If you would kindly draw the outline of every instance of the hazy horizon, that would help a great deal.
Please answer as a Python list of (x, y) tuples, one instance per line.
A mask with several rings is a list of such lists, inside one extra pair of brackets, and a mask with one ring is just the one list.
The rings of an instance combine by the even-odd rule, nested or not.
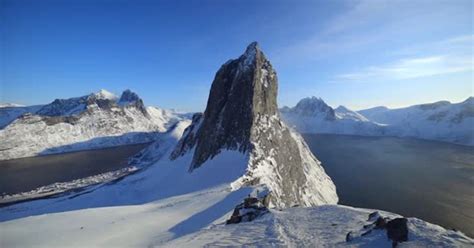
[[(321, 98), (324, 102), (333, 108), (336, 108), (340, 106), (343, 106), (355, 111), (359, 111), (377, 107), (386, 107), (390, 109), (395, 109), (409, 107), (415, 105), (424, 104), (428, 104), (443, 101), (448, 101), (453, 104), (461, 103), (465, 101), (469, 98), (474, 97), (474, 94), (459, 101), (451, 101), (443, 99), (431, 102), (422, 102), (403, 106), (399, 106), (393, 107), (385, 105), (369, 106), (365, 108), (356, 109), (340, 104), (334, 103), (336, 104), (331, 104), (327, 102), (324, 97), (318, 96), (307, 96), (300, 99), (306, 98), (313, 97)], [(101, 89), (95, 92), (91, 92), (84, 94), (70, 97), (79, 97), (84, 96), (90, 94), (96, 93), (102, 90), (105, 90), (119, 97), (123, 91), (128, 90), (135, 91), (132, 89), (125, 89), (119, 92), (112, 92), (106, 89)], [(0, 104), (14, 104), (22, 106), (27, 106), (42, 105), (50, 103), (56, 99), (52, 99), (48, 102), (32, 104), (27, 105), (16, 102), (0, 102)], [(164, 108), (167, 109), (172, 109), (177, 111), (188, 112), (202, 112), (205, 110), (205, 106), (203, 109), (191, 111), (185, 109), (171, 108)], [(298, 102), (294, 103), (296, 104), (290, 105), (283, 105), (278, 103), (279, 108), (286, 107), (295, 107)], [(161, 106), (157, 105), (149, 105), (144, 99), (144, 104), (147, 106), (162, 108)], [(59, 97), (59, 99), (68, 99), (63, 97)]]

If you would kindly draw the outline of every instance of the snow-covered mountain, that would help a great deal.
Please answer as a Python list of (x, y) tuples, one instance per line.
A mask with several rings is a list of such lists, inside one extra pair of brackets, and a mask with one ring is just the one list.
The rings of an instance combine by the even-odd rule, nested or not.
[(391, 109), (384, 107), (379, 107), (358, 111), (362, 115), (375, 122), (387, 125), (387, 135), (406, 137), (412, 137), (444, 141), (468, 145), (474, 145), (474, 97), (470, 97), (464, 101), (459, 103), (451, 103), (447, 101), (441, 101), (433, 103), (410, 106), (405, 108)]
[(142, 100), (134, 93), (129, 90), (124, 91), (120, 98), (104, 90), (99, 92), (80, 97), (65, 99), (56, 99), (52, 103), (40, 106), (7, 108), (0, 109), (2, 123), (10, 123), (0, 131), (0, 160), (80, 150), (101, 148), (127, 144), (151, 142), (156, 139), (157, 134), (164, 132), (183, 117), (175, 113), (152, 107), (145, 107)]
[(321, 98), (309, 97), (299, 101), (296, 106), (292, 108), (286, 107), (280, 109), (281, 115), (286, 123), (301, 133), (326, 133), (345, 134), (368, 135), (383, 135), (385, 131), (384, 126), (370, 121), (362, 115), (343, 106), (334, 109), (325, 103)]
[(43, 107), (43, 105), (25, 106), (18, 105), (14, 104), (3, 104), (0, 108), (0, 129), (2, 129), (9, 124), (22, 115), (26, 113), (34, 113), (36, 112)]
[(291, 126), (301, 133), (325, 133), (359, 135), (378, 136), (386, 136), (409, 137), (443, 141), (448, 142), (467, 145), (474, 145), (474, 101), (472, 96), (463, 102), (454, 104), (444, 101), (428, 104), (417, 105), (405, 108), (395, 109), (389, 109), (385, 107), (377, 107), (356, 112), (349, 109), (343, 106), (334, 109), (325, 103), (321, 98), (312, 97), (303, 99), (293, 108), (285, 107), (280, 110), (283, 119)]
[[(386, 239), (382, 231), (375, 230), (368, 236), (345, 243), (344, 239), (349, 231), (360, 231), (369, 211), (334, 205), (338, 200), (334, 185), (317, 160), (311, 153), (302, 138), (280, 122), (276, 101), (277, 85), (276, 73), (257, 45), (253, 42), (242, 56), (223, 65), (217, 73), (213, 83), (205, 113), (194, 115), (191, 125), (187, 120), (180, 121), (171, 127), (168, 132), (133, 159), (132, 164), (143, 165), (144, 169), (121, 180), (87, 188), (82, 191), (53, 198), (22, 203), (0, 208), (0, 246), (87, 247), (164, 247), (241, 246), (314, 247), (323, 246), (330, 247), (348, 245), (359, 247), (389, 246), (391, 242)], [(446, 230), (419, 220), (409, 218), (409, 239), (404, 246), (468, 246), (474, 244), (473, 240), (459, 232)], [(269, 191), (268, 206), (277, 207), (250, 223), (223, 225), (236, 205), (249, 195), (258, 195)], [(307, 208), (290, 208), (295, 205), (311, 206)]]

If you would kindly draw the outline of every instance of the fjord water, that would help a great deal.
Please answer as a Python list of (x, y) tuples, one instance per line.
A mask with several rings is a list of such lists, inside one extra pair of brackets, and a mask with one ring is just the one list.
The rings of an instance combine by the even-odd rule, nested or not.
[(135, 144), (95, 150), (82, 151), (67, 153), (25, 158), (4, 161), (0, 161), (0, 194), (12, 194), (30, 191), (39, 187), (58, 182), (66, 182), (99, 174), (123, 168), (127, 166), (128, 157), (132, 156), (149, 144)]
[(474, 238), (474, 148), (446, 143), (414, 139), (387, 137), (370, 137), (343, 135), (321, 134), (305, 134), (304, 137), (310, 148), (322, 163), (328, 175), (332, 178), (336, 185), (341, 204), (360, 207), (386, 210), (410, 217), (416, 217), (445, 227), (460, 230)]

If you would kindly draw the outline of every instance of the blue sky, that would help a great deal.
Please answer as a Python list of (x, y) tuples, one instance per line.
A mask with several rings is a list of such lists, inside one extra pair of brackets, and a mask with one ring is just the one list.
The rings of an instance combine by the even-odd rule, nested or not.
[(77, 96), (104, 89), (118, 94), (128, 88), (138, 93), (148, 105), (192, 111), (204, 110), (212, 80), (220, 65), (229, 59), (238, 57), (252, 40), (258, 41), (277, 71), (279, 79), (279, 104), (293, 106), (301, 98), (313, 95), (324, 98), (331, 106), (343, 105), (356, 109), (380, 105), (395, 107), (440, 100), (461, 101), (473, 94), (473, 2), (468, 0), (328, 1), (139, 1), (90, 1), (86, 0), (50, 1), (3, 0), (0, 4), (0, 102), (31, 104), (47, 103), (55, 99)]

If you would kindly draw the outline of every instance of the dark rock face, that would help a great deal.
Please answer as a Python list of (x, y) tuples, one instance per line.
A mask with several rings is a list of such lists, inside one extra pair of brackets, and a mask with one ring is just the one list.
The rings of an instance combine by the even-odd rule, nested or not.
[(391, 239), (394, 245), (392, 246), (396, 246), (400, 242), (408, 241), (408, 232), (407, 219), (405, 218), (397, 218), (390, 221), (386, 224), (387, 236), (390, 240)]
[(50, 126), (53, 125), (60, 123), (67, 123), (73, 125), (74, 125), (78, 122), (79, 118), (80, 117), (74, 116), (42, 116), (42, 121), (43, 121), (48, 125)]
[[(267, 184), (273, 193), (269, 201), (279, 207), (287, 207), (297, 204), (304, 206), (312, 206), (324, 203), (337, 203), (337, 196), (335, 186), (314, 157), (301, 137), (293, 132), (280, 120), (277, 103), (277, 97), (278, 85), (276, 73), (267, 59), (256, 43), (252, 43), (247, 48), (244, 54), (237, 59), (226, 62), (218, 71), (212, 84), (206, 109), (203, 115), (194, 115), (192, 124), (185, 131), (182, 138), (169, 158), (175, 159), (194, 149), (193, 157), (189, 170), (197, 169), (206, 161), (217, 155), (223, 150), (236, 150), (249, 155), (248, 169), (246, 174), (239, 180), (239, 185), (252, 185)], [(260, 173), (263, 169), (267, 173)]]
[(122, 94), (118, 102), (119, 106), (131, 106), (136, 108), (140, 110), (146, 117), (150, 117), (148, 112), (147, 111), (142, 99), (135, 93), (127, 89)]
[[(265, 115), (276, 115), (278, 110), (276, 101), (276, 97), (278, 89), (276, 74), (271, 65), (259, 48), (255, 41), (247, 47), (246, 52), (237, 59), (229, 61), (222, 66), (216, 74), (211, 89), (207, 105), (200, 128), (195, 134), (193, 141), (196, 146), (196, 150), (191, 168), (191, 170), (200, 166), (203, 162), (219, 153), (221, 148), (236, 150), (243, 152), (248, 151), (251, 146), (250, 138), (252, 127), (260, 116)], [(194, 146), (193, 142), (187, 146)], [(180, 154), (179, 150), (174, 154)]]

